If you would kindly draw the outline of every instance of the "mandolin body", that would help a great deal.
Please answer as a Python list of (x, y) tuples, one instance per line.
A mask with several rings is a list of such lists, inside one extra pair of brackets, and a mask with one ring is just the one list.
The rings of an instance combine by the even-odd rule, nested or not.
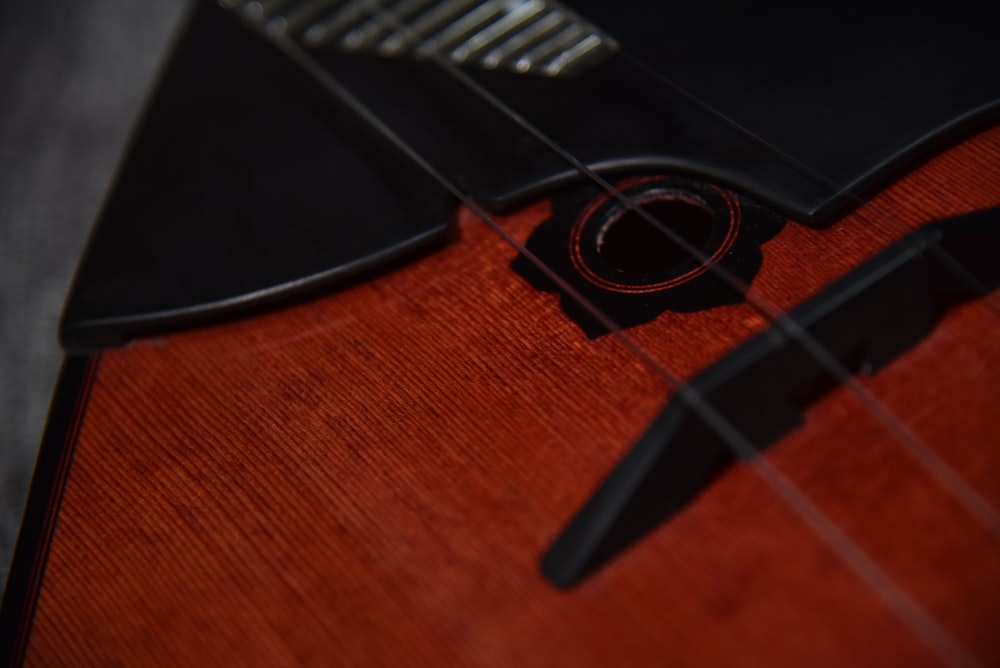
[[(70, 360), (61, 393), (68, 419), (50, 426), (28, 512), (36, 527), (22, 538), (14, 568), (24, 586), (8, 591), (3, 620), (11, 661), (28, 665), (799, 665), (940, 665), (941, 657), (747, 463), (732, 466), (670, 520), (570, 590), (554, 588), (539, 572), (539, 559), (569, 520), (675, 393), (675, 387), (613, 335), (590, 339), (560, 310), (556, 295), (535, 289), (509, 268), (518, 252), (465, 207), (456, 213), (456, 238), (442, 250), (365, 282), (258, 316), (168, 335)], [(845, 387), (820, 397), (799, 427), (761, 455), (818, 506), (969, 654), (984, 665), (1000, 665), (1000, 551), (997, 536), (970, 514)], [(823, 230), (790, 223), (762, 246), (763, 262), (753, 288), (785, 310), (792, 309), (881, 250), (932, 221), (1000, 205), (1000, 131), (992, 129), (938, 155)], [(994, 506), (1000, 505), (995, 403), (1000, 391), (996, 293), (949, 310), (927, 338), (860, 384)], [(690, 313), (669, 312), (627, 332), (660, 365), (686, 381), (769, 324), (746, 302)], [(522, 243), (549, 214), (548, 200), (497, 219), (503, 228)]]

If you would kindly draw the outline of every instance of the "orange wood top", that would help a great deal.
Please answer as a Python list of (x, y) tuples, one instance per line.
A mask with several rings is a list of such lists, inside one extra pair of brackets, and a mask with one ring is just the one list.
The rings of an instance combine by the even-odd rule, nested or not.
[[(673, 388), (612, 336), (590, 341), (558, 310), (556, 296), (535, 291), (508, 268), (515, 251), (463, 209), (460, 240), (429, 258), (347, 291), (257, 318), (133, 344), (101, 355), (53, 534), (26, 655), (27, 665), (672, 665), (939, 665), (938, 659), (748, 466), (734, 466), (687, 509), (575, 589), (558, 592), (538, 575), (538, 559), (557, 533), (670, 397)], [(979, 661), (1000, 665), (1000, 539), (978, 523), (842, 388), (810, 410), (805, 424), (766, 455)], [(996, 452), (995, 402), (1000, 393), (997, 295), (953, 310), (928, 339), (863, 384), (995, 505), (1000, 505), (1000, 459)], [(1000, 203), (1000, 131), (994, 130), (941, 155), (832, 227), (819, 231), (792, 224), (767, 245), (755, 289), (789, 309), (914, 227), (939, 218)], [(757, 311), (745, 303), (694, 314), (668, 313), (629, 332), (640, 345), (676, 374), (687, 379), (767, 324)], [(547, 215), (543, 202), (501, 221), (521, 240)]]

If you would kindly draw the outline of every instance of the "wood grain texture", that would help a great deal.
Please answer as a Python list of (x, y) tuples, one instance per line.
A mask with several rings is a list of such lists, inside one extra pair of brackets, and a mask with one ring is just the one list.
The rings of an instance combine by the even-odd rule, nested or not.
[[(461, 240), (432, 257), (345, 292), (254, 319), (134, 344), (102, 355), (63, 494), (26, 655), (27, 665), (384, 665), (939, 665), (936, 657), (786, 504), (746, 466), (733, 467), (689, 508), (576, 589), (560, 593), (539, 577), (538, 558), (560, 529), (673, 393), (669, 384), (612, 336), (590, 341), (558, 309), (555, 295), (535, 292), (507, 268), (516, 252), (466, 210), (459, 212)], [(766, 454), (769, 461), (808, 495), (982, 663), (1000, 664), (1000, 540), (971, 518), (848, 391), (836, 390), (808, 412), (806, 424)], [(995, 451), (994, 403), (1000, 394), (997, 295), (953, 310), (927, 340), (863, 384), (995, 505), (1000, 504), (1000, 459)], [(764, 266), (753, 287), (784, 308), (792, 307), (911, 229), (939, 218), (1000, 203), (1000, 131), (988, 132), (938, 157), (826, 231), (791, 225), (764, 247)], [(629, 333), (652, 357), (687, 379), (767, 323), (750, 305), (744, 304), (693, 314), (667, 314)], [(545, 202), (502, 220), (522, 240), (548, 212)]]

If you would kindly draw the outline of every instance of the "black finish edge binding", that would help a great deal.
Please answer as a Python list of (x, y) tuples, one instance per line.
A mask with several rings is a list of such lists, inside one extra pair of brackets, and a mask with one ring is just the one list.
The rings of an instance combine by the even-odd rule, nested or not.
[(130, 340), (144, 336), (165, 334), (194, 326), (206, 326), (240, 316), (260, 313), (270, 307), (291, 306), (313, 296), (325, 294), (323, 290), (345, 289), (351, 286), (404, 265), (413, 258), (444, 246), (450, 232), (443, 226), (384, 249), (378, 253), (332, 267), (328, 270), (262, 289), (210, 302), (196, 303), (180, 308), (130, 314), (122, 316), (90, 319), (63, 317), (59, 331), (60, 344), (68, 353), (83, 354), (123, 345)]
[(0, 613), (0, 664), (17, 667), (23, 663), (42, 580), (46, 566), (50, 541), (56, 522), (67, 476), (98, 363), (98, 357), (68, 356), (63, 362), (36, 463), (26, 507), (22, 520), (16, 548), (8, 575)]
[[(685, 396), (700, 398), (751, 444), (756, 454), (799, 425), (803, 409), (836, 385), (828, 367), (774, 324), (699, 375), (689, 385), (690, 393), (679, 392), (566, 528), (543, 557), (541, 567), (545, 576), (558, 587), (570, 587), (694, 499), (734, 457), (732, 446), (705, 419), (706, 412), (693, 405)], [(1000, 207), (930, 224), (883, 251), (793, 311), (789, 316), (847, 368), (872, 373), (923, 339), (948, 308), (994, 290), (1000, 283), (1000, 268), (995, 254), (1000, 238)], [(955, 271), (954, 264), (961, 265), (963, 276)]]
[(325, 293), (389, 271), (445, 245), (454, 234), (451, 194), (349, 109), (335, 100), (292, 60), (212, 0), (196, 1), (146, 104), (77, 269), (60, 324), (60, 339), (69, 353), (82, 353), (120, 344), (136, 336), (160, 334), (192, 325), (204, 325)]

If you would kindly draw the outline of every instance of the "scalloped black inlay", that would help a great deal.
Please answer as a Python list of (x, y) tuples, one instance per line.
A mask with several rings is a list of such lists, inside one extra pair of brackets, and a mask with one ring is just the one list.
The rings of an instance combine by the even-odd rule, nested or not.
[[(665, 229), (660, 229), (618, 200), (591, 185), (567, 189), (553, 199), (553, 216), (538, 226), (525, 244), (529, 250), (623, 329), (650, 321), (665, 311), (692, 312), (741, 301), (744, 296), (718, 277), (712, 268), (719, 265), (748, 285), (761, 267), (760, 245), (775, 236), (785, 224), (785, 218), (746, 198), (708, 184), (670, 176), (650, 176), (620, 180), (615, 186), (651, 215)], [(607, 330), (573, 300), (562, 295), (561, 308), (593, 339)], [(521, 255), (510, 266), (539, 290), (559, 292), (553, 281)], [(701, 259), (688, 253), (691, 247), (701, 254)]]

